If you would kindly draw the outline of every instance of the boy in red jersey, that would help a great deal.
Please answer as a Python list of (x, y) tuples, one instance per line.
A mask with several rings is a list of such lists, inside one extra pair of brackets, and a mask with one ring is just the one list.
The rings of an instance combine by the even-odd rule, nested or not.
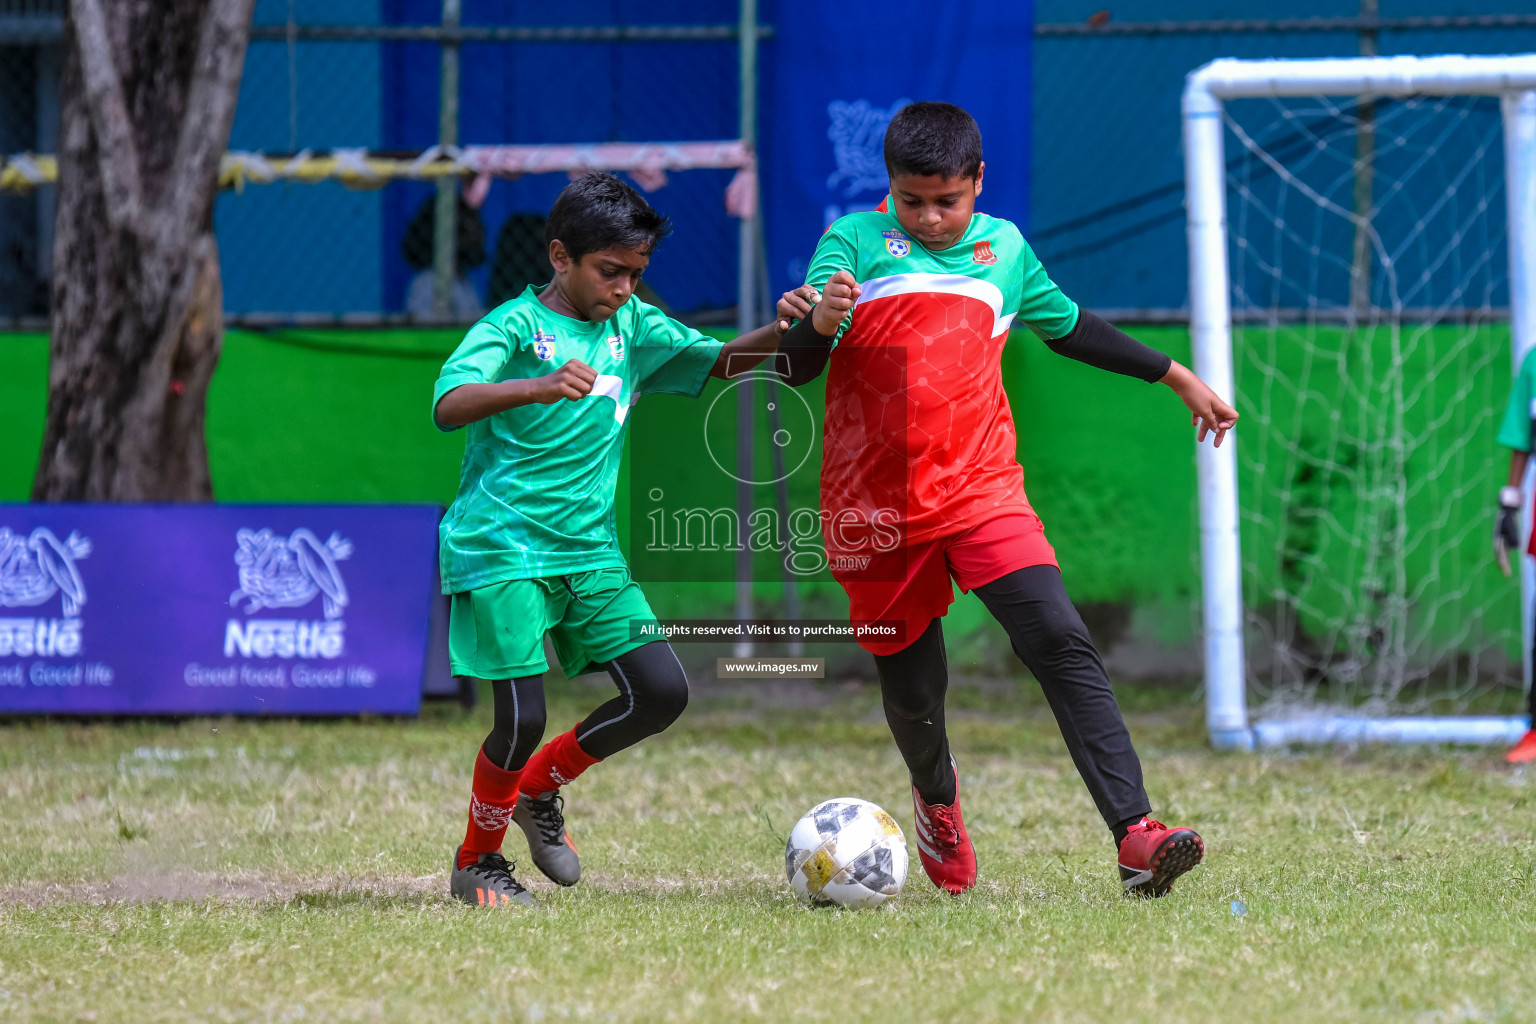
[(876, 211), (847, 215), (831, 225), (819, 244), (803, 287), (782, 297), (779, 315), (800, 318), (780, 347), (790, 354), (789, 384), (800, 385), (818, 376), (830, 361), (821, 488), (826, 547), (834, 575), (849, 595), (852, 621), (895, 620), (906, 632), (889, 642), (860, 641), (875, 657), (888, 723), (911, 775), (920, 861), (935, 884), (957, 895), (975, 884), (978, 867), (961, 815), (957, 772), (943, 724), (947, 673), (940, 619), (953, 599), (950, 579), (978, 596), (1007, 631), (1014, 650), (1040, 682), (1078, 769), (1116, 840), (1122, 884), (1128, 892), (1159, 896), (1204, 857), (1199, 835), (1152, 820), (1141, 769), (1099, 655), (1066, 592), (1052, 548), (1025, 494), (1013, 421), (1002, 383), (1000, 359), (1009, 326), (1016, 316), (1055, 351), (1103, 369), (1169, 385), (1190, 409), (1201, 442), (1210, 433), (1217, 445), (1238, 415), (1192, 372), (1079, 308), (1057, 288), (1012, 223), (973, 212), (983, 177), (980, 131), (968, 112), (950, 104), (924, 102), (904, 107), (892, 120), (883, 145), (892, 191)]

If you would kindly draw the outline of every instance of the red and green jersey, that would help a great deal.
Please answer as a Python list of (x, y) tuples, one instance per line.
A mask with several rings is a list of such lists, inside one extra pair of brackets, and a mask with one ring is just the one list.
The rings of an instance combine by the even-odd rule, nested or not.
[[(862, 295), (841, 328), (829, 362), (821, 501), (830, 527), (826, 532), (829, 553), (858, 549), (869, 536), (879, 541), (881, 524), (896, 523), (906, 545), (960, 532), (1001, 514), (1028, 507), (1012, 414), (1001, 380), (1001, 352), (1015, 317), (1042, 338), (1062, 338), (1075, 327), (1079, 309), (1052, 281), (1013, 223), (977, 213), (959, 241), (948, 249), (932, 252), (902, 230), (886, 199), (879, 210), (851, 214), (836, 221), (820, 240), (806, 280), (820, 290), (837, 271), (848, 270), (861, 285)], [(874, 534), (860, 535), (862, 523), (874, 523)]]

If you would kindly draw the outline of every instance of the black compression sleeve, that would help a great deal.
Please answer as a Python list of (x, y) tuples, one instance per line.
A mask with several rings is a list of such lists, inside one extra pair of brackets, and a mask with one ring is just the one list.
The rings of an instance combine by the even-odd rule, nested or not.
[(519, 678), (491, 681), (494, 704), (494, 725), (482, 746), (487, 759), (504, 770), (521, 770), (530, 756), (538, 749), (546, 725), (546, 713), (542, 674)]
[(811, 316), (807, 316), (791, 327), (780, 340), (779, 352), (787, 357), (788, 371), (784, 376), (785, 382), (794, 387), (801, 386), (819, 377), (827, 364), (835, 337), (825, 336), (816, 331), (811, 321)]
[(1071, 332), (1062, 338), (1046, 341), (1047, 346), (1059, 354), (1084, 362), (1092, 366), (1154, 383), (1162, 379), (1169, 371), (1172, 361), (1170, 357), (1137, 341), (1088, 310), (1081, 310), (1077, 323)]

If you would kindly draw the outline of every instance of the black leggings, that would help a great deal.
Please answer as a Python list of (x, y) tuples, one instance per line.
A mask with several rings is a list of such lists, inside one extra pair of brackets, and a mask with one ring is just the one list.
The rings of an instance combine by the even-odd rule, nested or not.
[[(1527, 693), (1528, 708), (1527, 710), (1530, 721), (1529, 729), (1536, 729), (1536, 683), (1533, 683)], [(1536, 664), (1536, 642), (1533, 642), (1533, 664)]]
[[(625, 653), (604, 666), (619, 689), (619, 694), (588, 715), (576, 728), (577, 744), (591, 757), (603, 759), (667, 728), (685, 709), (688, 697), (687, 678), (675, 654), (666, 641), (656, 641)], [(506, 770), (521, 770), (539, 745), (547, 722), (542, 675), (492, 681), (495, 722), (482, 747), (488, 760)]]
[[(1034, 566), (1015, 571), (974, 590), (994, 617), (1005, 627), (1016, 654), (1040, 683), (1076, 766), (1106, 823), (1113, 830), (1150, 812), (1150, 804), (1143, 787), (1142, 772), (1101, 659), (1054, 566)], [(887, 720), (916, 788), (926, 803), (953, 802), (955, 791), (944, 718), (947, 669), (940, 619), (935, 619), (914, 644), (895, 654), (875, 657)]]

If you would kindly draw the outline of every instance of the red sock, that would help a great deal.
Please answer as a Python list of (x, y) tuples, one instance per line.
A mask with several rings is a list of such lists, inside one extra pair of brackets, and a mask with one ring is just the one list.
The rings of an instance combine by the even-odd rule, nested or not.
[(499, 851), (514, 808), (519, 788), (520, 771), (509, 771), (498, 767), (486, 757), (482, 749), (477, 756), (472, 783), (472, 793), (466, 837), (460, 853), (458, 867), (462, 868), (475, 863), (480, 854)]
[(591, 756), (580, 748), (573, 729), (551, 739), (528, 760), (521, 777), (521, 790), (533, 796), (553, 791), (572, 782), (587, 769), (602, 760)]

